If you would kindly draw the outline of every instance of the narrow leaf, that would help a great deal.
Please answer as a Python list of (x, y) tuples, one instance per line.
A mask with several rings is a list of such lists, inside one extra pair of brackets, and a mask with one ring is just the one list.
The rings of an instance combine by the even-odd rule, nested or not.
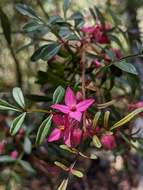
[(101, 111), (98, 111), (95, 115), (93, 121), (93, 127), (95, 128), (97, 125), (99, 118), (101, 114)]
[(0, 163), (4, 163), (2, 162), (6, 163), (15, 162), (15, 158), (14, 160), (12, 157), (5, 155), (4, 156), (0, 156)]
[(53, 103), (58, 103), (62, 101), (64, 97), (65, 91), (65, 90), (62, 86), (58, 86), (55, 91), (53, 95)]
[(55, 165), (63, 169), (63, 170), (68, 171), (69, 169), (69, 168), (60, 162), (56, 161), (55, 162), (54, 161)]
[(104, 128), (107, 129), (108, 127), (109, 118), (110, 114), (110, 111), (106, 111), (104, 115)]
[(11, 125), (10, 130), (11, 135), (15, 135), (19, 130), (23, 123), (26, 115), (25, 111), (24, 113), (23, 113), (14, 119), (14, 120)]
[(58, 190), (66, 190), (67, 188), (68, 182), (68, 178), (66, 179), (64, 179), (58, 188)]
[(30, 139), (27, 137), (25, 137), (24, 142), (24, 151), (28, 154), (30, 154), (32, 149), (32, 145)]
[(101, 146), (102, 146), (100, 141), (98, 137), (95, 135), (94, 134), (92, 141), (93, 139), (93, 143), (97, 148), (101, 148)]
[(36, 139), (36, 144), (41, 144), (45, 138), (48, 134), (49, 129), (50, 129), (52, 117), (54, 116), (51, 115), (43, 121), (39, 128)]
[(77, 177), (82, 178), (83, 177), (83, 173), (80, 171), (73, 169), (71, 169), (71, 173)]
[(138, 74), (135, 67), (131, 64), (126, 62), (124, 59), (123, 61), (117, 62), (119, 63), (114, 63), (114, 65), (123, 71), (136, 75), (138, 75)]
[(12, 94), (14, 99), (21, 108), (25, 108), (25, 103), (23, 94), (21, 88), (17, 87), (13, 88)]
[(29, 17), (34, 19), (38, 19), (39, 20), (40, 19), (36, 14), (35, 12), (31, 7), (24, 4), (19, 3), (19, 4), (16, 5), (16, 9), (22, 14)]
[(20, 110), (7, 102), (1, 99), (0, 100), (0, 110), (10, 110), (20, 112), (22, 111)]
[(19, 160), (18, 162), (23, 168), (24, 169), (28, 172), (33, 173), (35, 173), (35, 170), (34, 170), (29, 162), (23, 160)]
[(110, 130), (112, 130), (116, 128), (120, 127), (127, 123), (131, 120), (137, 115), (142, 112), (143, 112), (143, 108), (139, 108), (135, 110), (130, 113), (122, 119), (113, 125)]
[(71, 0), (64, 0), (63, 7), (64, 16), (66, 17), (67, 10), (68, 10), (70, 6)]

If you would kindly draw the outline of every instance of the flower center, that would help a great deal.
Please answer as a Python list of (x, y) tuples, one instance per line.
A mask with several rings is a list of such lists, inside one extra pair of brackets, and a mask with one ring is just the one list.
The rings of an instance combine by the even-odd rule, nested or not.
[(76, 112), (76, 106), (74, 105), (72, 106), (71, 106), (70, 110), (74, 112), (75, 110)]
[(62, 131), (66, 128), (62, 125), (58, 127), (60, 128), (59, 129)]

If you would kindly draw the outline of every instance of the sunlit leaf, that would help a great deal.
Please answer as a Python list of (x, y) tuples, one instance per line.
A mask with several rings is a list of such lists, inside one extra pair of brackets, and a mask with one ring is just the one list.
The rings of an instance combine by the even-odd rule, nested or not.
[(27, 137), (25, 137), (24, 142), (24, 151), (28, 154), (30, 154), (32, 149), (32, 145), (30, 139)]
[(101, 111), (98, 111), (95, 115), (93, 121), (93, 127), (95, 128), (97, 125), (99, 118), (101, 114)]
[(62, 86), (58, 86), (55, 91), (53, 95), (53, 103), (58, 103), (62, 101), (64, 97), (65, 91), (65, 90)]
[(82, 178), (83, 177), (83, 173), (80, 171), (73, 169), (72, 168), (70, 172), (77, 177)]
[(142, 112), (143, 112), (143, 108), (138, 108), (136, 109), (130, 113), (122, 119), (113, 125), (110, 130), (111, 130), (115, 129), (124, 125), (130, 121), (137, 115)]
[(8, 110), (20, 112), (22, 111), (20, 109), (15, 107), (7, 102), (1, 99), (0, 100), (0, 110)]
[(64, 179), (58, 188), (58, 190), (66, 190), (67, 188), (68, 183), (68, 179)]
[(14, 119), (11, 125), (10, 130), (11, 135), (14, 135), (18, 132), (22, 125), (24, 121), (26, 114), (25, 112), (23, 113)]
[(102, 148), (100, 147), (102, 146), (100, 141), (98, 137), (95, 135), (94, 135), (92, 139), (93, 144), (98, 148)]
[(36, 144), (41, 144), (45, 138), (47, 136), (51, 125), (52, 119), (53, 116), (51, 115), (43, 121), (39, 128), (36, 139)]
[(17, 87), (13, 88), (12, 94), (14, 99), (21, 108), (25, 108), (25, 103), (23, 94), (21, 88)]
[(56, 161), (55, 162), (54, 161), (55, 165), (63, 169), (63, 170), (68, 171), (69, 169), (69, 168), (60, 162)]

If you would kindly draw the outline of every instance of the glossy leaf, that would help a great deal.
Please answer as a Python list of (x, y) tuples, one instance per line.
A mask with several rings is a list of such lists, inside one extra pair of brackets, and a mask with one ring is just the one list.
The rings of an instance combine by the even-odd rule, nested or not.
[(136, 109), (122, 119), (113, 125), (110, 130), (112, 130), (122, 126), (132, 120), (134, 117), (142, 112), (143, 112), (143, 108), (140, 108)]
[(19, 160), (18, 162), (23, 168), (24, 169), (28, 172), (33, 173), (35, 173), (35, 170), (34, 170), (29, 162), (23, 160)]
[(110, 111), (106, 111), (104, 115), (104, 128), (107, 129), (108, 127), (109, 118), (110, 114)]
[(24, 151), (28, 154), (30, 154), (32, 149), (32, 145), (30, 139), (27, 137), (25, 137), (24, 142)]
[(22, 111), (20, 109), (15, 107), (7, 102), (1, 99), (0, 100), (0, 110), (8, 110), (20, 112)]
[(47, 60), (48, 60), (55, 56), (59, 51), (61, 47), (61, 45), (55, 42), (56, 43), (52, 43), (45, 45), (41, 46), (40, 48), (35, 51), (31, 58), (32, 61), (36, 61), (40, 59)]
[(58, 190), (66, 190), (67, 188), (68, 183), (68, 179), (64, 179), (58, 188)]
[(39, 30), (37, 29), (42, 29), (43, 25), (35, 21), (30, 21), (30, 22), (24, 25), (23, 30), (26, 32), (31, 32)]
[(12, 157), (5, 155), (1, 156), (0, 157), (0, 163), (4, 163), (2, 162), (7, 163), (15, 162), (15, 158), (14, 160)]
[(53, 95), (53, 103), (58, 103), (62, 101), (64, 97), (65, 91), (65, 90), (62, 86), (58, 86), (55, 91)]
[(22, 14), (29, 17), (34, 19), (38, 19), (39, 21), (39, 18), (36, 14), (34, 10), (29, 6), (24, 4), (19, 3), (19, 4), (16, 5), (16, 9)]
[(93, 143), (97, 148), (101, 148), (101, 146), (102, 146), (100, 141), (98, 137), (95, 135), (94, 134), (92, 141), (93, 139)]
[(56, 161), (55, 162), (54, 161), (55, 165), (66, 171), (70, 170), (69, 169), (69, 168), (60, 162)]
[(48, 134), (51, 124), (52, 119), (52, 115), (51, 115), (43, 121), (39, 128), (36, 139), (36, 144), (41, 144), (45, 138)]
[(101, 111), (98, 111), (95, 115), (93, 121), (93, 127), (95, 128), (97, 125), (99, 118), (101, 114)]
[(20, 107), (24, 109), (25, 107), (25, 103), (23, 94), (21, 88), (17, 87), (16, 87), (14, 88), (13, 89), (12, 94), (14, 99)]
[(77, 177), (82, 178), (83, 177), (83, 173), (80, 171), (73, 169), (71, 169), (71, 173)]
[(63, 6), (64, 16), (66, 17), (67, 10), (68, 10), (70, 6), (71, 0), (64, 0)]
[(122, 60), (124, 61), (121, 61), (113, 64), (115, 65), (115, 66), (123, 71), (136, 75), (138, 75), (138, 74), (135, 67), (131, 64), (126, 62), (127, 61)]
[(26, 114), (25, 112), (23, 113), (14, 119), (11, 125), (10, 130), (11, 135), (14, 135), (18, 132), (22, 125), (24, 121)]

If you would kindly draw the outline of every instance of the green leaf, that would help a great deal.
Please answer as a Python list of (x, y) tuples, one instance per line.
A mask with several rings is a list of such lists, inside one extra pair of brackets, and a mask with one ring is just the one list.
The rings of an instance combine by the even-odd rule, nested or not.
[(8, 110), (20, 112), (22, 111), (18, 109), (20, 108), (17, 108), (5, 101), (1, 99), (0, 100), (0, 110)]
[(101, 114), (101, 111), (98, 111), (95, 115), (93, 121), (93, 127), (95, 128), (97, 125), (99, 118)]
[(35, 173), (35, 171), (32, 167), (30, 163), (23, 160), (18, 160), (18, 162), (26, 171), (31, 173)]
[(80, 171), (73, 169), (71, 169), (71, 173), (77, 177), (82, 178), (83, 177), (83, 173)]
[(65, 90), (62, 86), (58, 86), (55, 91), (53, 95), (53, 103), (58, 103), (62, 101), (64, 97), (65, 91)]
[(28, 22), (28, 23), (24, 25), (23, 30), (26, 32), (30, 32), (37, 31), (37, 30), (42, 28), (43, 26), (44, 25), (35, 21), (32, 21)]
[(60, 162), (56, 161), (55, 160), (54, 164), (64, 170), (67, 171), (69, 170), (69, 168)]
[(66, 190), (67, 188), (68, 182), (68, 178), (66, 179), (64, 179), (58, 188), (58, 190)]
[(0, 163), (4, 163), (2, 162), (7, 163), (15, 162), (15, 158), (14, 160), (12, 157), (5, 155), (4, 156), (0, 156)]
[(143, 112), (143, 108), (138, 108), (136, 109), (123, 118), (112, 126), (110, 130), (112, 130), (122, 126), (127, 123), (131, 120), (137, 115), (142, 112)]
[(43, 121), (39, 128), (36, 139), (36, 144), (41, 144), (45, 138), (48, 134), (50, 128), (53, 115), (51, 115)]
[(116, 63), (114, 63), (114, 65), (123, 71), (136, 75), (138, 75), (138, 74), (135, 68), (132, 64), (128, 63), (124, 60), (121, 61)]
[(40, 48), (35, 51), (31, 58), (32, 61), (36, 61), (40, 59), (47, 60), (48, 60), (55, 56), (59, 51), (61, 47), (61, 44), (59, 44), (55, 42), (56, 43), (52, 43), (45, 45), (41, 46)]
[(7, 16), (0, 7), (0, 17), (1, 23), (5, 38), (8, 44), (11, 44), (11, 25)]
[(23, 123), (26, 115), (25, 111), (24, 113), (23, 113), (14, 119), (14, 120), (11, 125), (10, 130), (11, 135), (15, 135), (19, 130)]
[(71, 2), (71, 0), (64, 0), (63, 7), (64, 17), (66, 17), (67, 10), (69, 9)]
[(28, 154), (30, 154), (32, 149), (32, 145), (30, 139), (27, 137), (25, 137), (24, 142), (24, 151)]
[(36, 14), (35, 12), (31, 7), (24, 4), (19, 3), (19, 4), (16, 5), (16, 9), (22, 14), (31, 18), (40, 20), (40, 19)]
[(25, 103), (23, 94), (21, 88), (17, 87), (13, 88), (12, 94), (14, 99), (21, 108), (25, 108)]
[(96, 14), (98, 18), (102, 25), (103, 24), (105, 23), (105, 19), (101, 11), (95, 6), (94, 8), (96, 12)]
[(97, 148), (101, 148), (101, 146), (102, 146), (100, 141), (98, 137), (95, 135), (94, 134), (92, 141), (93, 139), (93, 143)]
[(109, 120), (110, 112), (111, 111), (106, 111), (104, 115), (104, 128), (107, 129), (108, 127)]

